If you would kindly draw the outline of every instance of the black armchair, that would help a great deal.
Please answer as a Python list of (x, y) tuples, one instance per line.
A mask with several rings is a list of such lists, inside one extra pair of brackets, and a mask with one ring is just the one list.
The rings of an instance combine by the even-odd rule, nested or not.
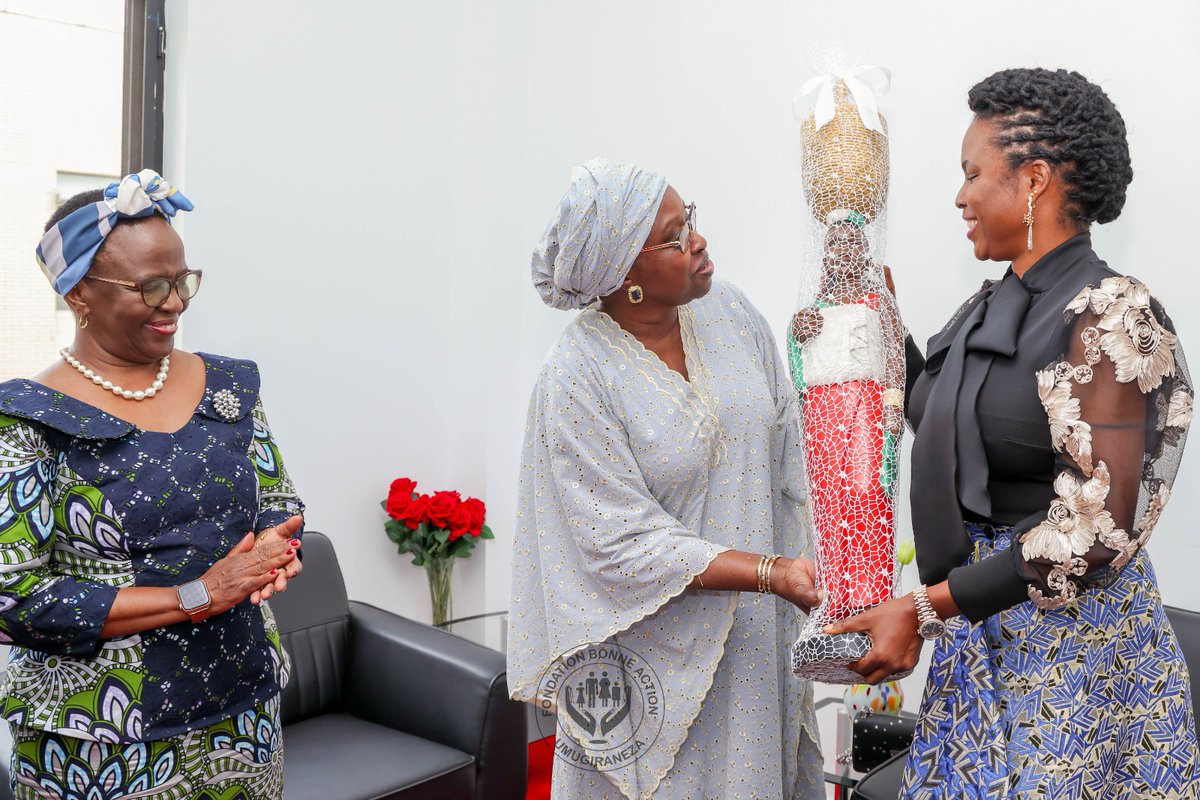
[(349, 601), (332, 545), (326, 536), (310, 531), (304, 535), (304, 574), (293, 586), (270, 600), (294, 668), (282, 700), (285, 762), (284, 800), (357, 800), (443, 798), (506, 800), (524, 797), (527, 763), (526, 709), (508, 697), (504, 655), (454, 635), (362, 603)]
[[(1200, 721), (1200, 613), (1167, 605), (1166, 613), (1179, 642), (1191, 679), (1193, 708), (1196, 718)], [(865, 775), (854, 790), (851, 800), (894, 800), (899, 796), (907, 752), (901, 752)]]

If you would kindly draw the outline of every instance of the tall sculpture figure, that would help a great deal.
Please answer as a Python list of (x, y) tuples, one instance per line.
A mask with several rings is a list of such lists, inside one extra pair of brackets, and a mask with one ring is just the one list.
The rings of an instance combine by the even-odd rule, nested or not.
[(816, 107), (802, 124), (803, 189), (810, 214), (803, 223), (806, 234), (801, 275), (800, 305), (787, 336), (792, 378), (800, 397), (811, 514), (817, 537), (817, 575), (826, 597), (808, 620), (792, 653), (797, 675), (832, 683), (859, 683), (862, 678), (846, 666), (867, 653), (871, 644), (865, 634), (825, 635), (823, 627), (893, 597), (897, 575), (894, 534), (897, 463), (903, 423), (905, 331), (881, 266), (886, 234), (886, 205), (889, 181), (889, 159), (886, 121), (876, 112), (875, 93), (886, 89), (886, 72), (874, 67), (845, 68), (833, 62), (801, 92), (819, 90)]

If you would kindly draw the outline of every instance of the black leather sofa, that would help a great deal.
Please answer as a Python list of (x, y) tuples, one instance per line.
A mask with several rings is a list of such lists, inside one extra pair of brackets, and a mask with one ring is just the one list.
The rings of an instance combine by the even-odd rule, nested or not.
[(284, 800), (352, 800), (450, 798), (465, 800), (512, 800), (524, 797), (527, 767), (526, 709), (508, 697), (504, 655), (454, 635), (362, 603), (349, 601), (331, 542), (321, 533), (309, 532), (304, 535), (304, 573), (290, 588), (270, 601), (294, 669), (282, 699), (285, 760)]
[[(1200, 720), (1200, 613), (1193, 611), (1167, 606), (1166, 612), (1178, 640), (1190, 673), (1194, 715)], [(907, 752), (901, 752), (865, 775), (860, 781), (851, 796), (851, 800), (897, 800), (899, 793)]]

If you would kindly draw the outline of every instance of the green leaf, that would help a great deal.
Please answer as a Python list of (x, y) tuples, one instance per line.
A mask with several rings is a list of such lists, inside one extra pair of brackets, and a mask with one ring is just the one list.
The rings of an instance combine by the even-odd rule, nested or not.
[(449, 552), (453, 557), (465, 558), (470, 556), (473, 548), (473, 543), (468, 537), (464, 536), (455, 541)]
[(433, 531), (434, 538), (440, 543), (446, 543), (449, 539), (450, 531), (446, 529), (442, 528)]
[(481, 531), (480, 538), (487, 540), (490, 540), (495, 538), (493, 533), (489, 526), (483, 524)]
[(423, 555), (419, 554), (414, 557), (411, 563), (415, 566), (419, 567), (423, 567), (425, 563), (425, 559)]

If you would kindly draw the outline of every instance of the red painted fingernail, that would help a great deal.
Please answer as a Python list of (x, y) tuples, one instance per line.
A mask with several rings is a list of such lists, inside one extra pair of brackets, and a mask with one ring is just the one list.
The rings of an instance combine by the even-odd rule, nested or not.
[(273, 575), (277, 573), (278, 570), (276, 569), (272, 569), (269, 574)]
[(290, 555), (291, 555), (295, 552), (291, 549), (288, 549), (285, 554)]
[(301, 543), (300, 540), (296, 539), (291, 539), (290, 543), (292, 547), (299, 547)]

